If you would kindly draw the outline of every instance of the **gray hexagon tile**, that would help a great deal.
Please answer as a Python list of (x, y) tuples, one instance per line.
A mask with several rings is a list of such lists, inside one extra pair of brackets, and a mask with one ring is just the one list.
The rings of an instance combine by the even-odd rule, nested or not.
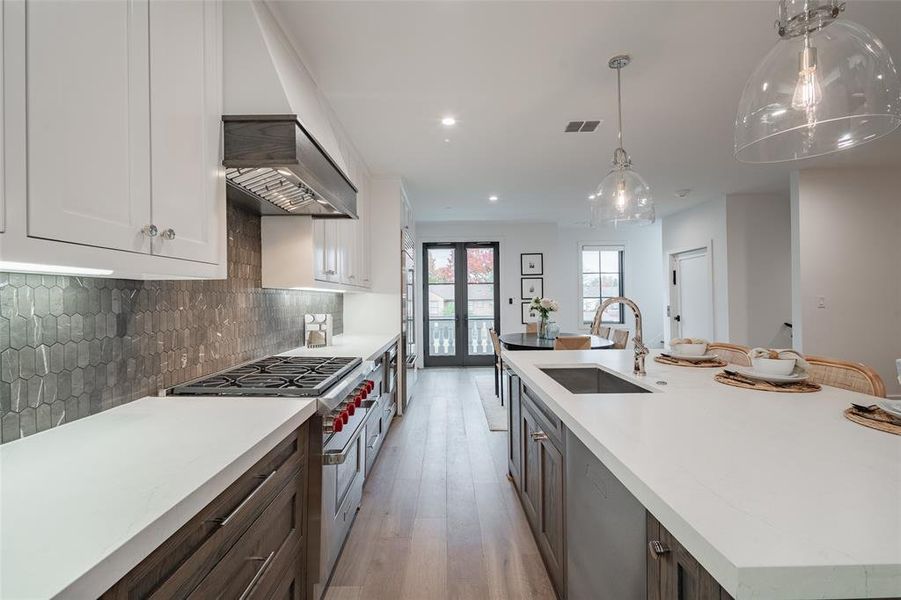
[(339, 294), (261, 289), (260, 218), (228, 207), (228, 279), (212, 281), (134, 281), (0, 272), (0, 444), (100, 412), (167, 387), (238, 364), (302, 344), (302, 315), (308, 312), (328, 312), (334, 314), (336, 334), (343, 330), (343, 297)]

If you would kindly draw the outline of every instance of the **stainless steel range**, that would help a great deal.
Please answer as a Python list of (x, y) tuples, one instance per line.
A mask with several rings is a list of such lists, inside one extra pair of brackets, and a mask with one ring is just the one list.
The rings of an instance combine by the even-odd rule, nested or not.
[(376, 446), (368, 440), (367, 425), (378, 420), (383, 410), (380, 401), (383, 389), (383, 367), (357, 358), (338, 357), (272, 356), (174, 387), (166, 393), (173, 395), (272, 396), (315, 398), (317, 402), (317, 413), (310, 423), (310, 465), (321, 464), (321, 469), (312, 469), (309, 474), (308, 511), (308, 529), (309, 535), (307, 572), (311, 578), (313, 598), (317, 600), (323, 595), (338, 557), (360, 505), (365, 474), (367, 449), (374, 454)]

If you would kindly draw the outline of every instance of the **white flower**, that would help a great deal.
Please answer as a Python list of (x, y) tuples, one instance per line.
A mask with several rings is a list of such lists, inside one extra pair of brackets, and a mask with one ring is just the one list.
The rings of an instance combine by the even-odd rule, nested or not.
[(549, 312), (557, 311), (559, 308), (559, 303), (555, 300), (548, 298), (541, 298), (540, 301), (540, 306), (544, 309)]

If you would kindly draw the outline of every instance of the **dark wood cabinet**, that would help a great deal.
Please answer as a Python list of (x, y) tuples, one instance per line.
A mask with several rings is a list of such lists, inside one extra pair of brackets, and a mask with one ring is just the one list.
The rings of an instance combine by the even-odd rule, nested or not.
[(521, 447), (522, 439), (520, 378), (511, 372), (507, 372), (503, 375), (507, 382), (507, 387), (509, 391), (507, 416), (508, 422), (508, 438), (507, 443), (508, 465), (508, 473), (517, 490), (521, 490), (522, 451)]
[(229, 597), (262, 598), (275, 597), (298, 600), (305, 598), (305, 562), (307, 541), (308, 425), (304, 424), (279, 444), (103, 595), (106, 600)]
[(647, 512), (647, 523), (646, 527), (648, 544), (647, 573), (648, 600), (734, 600), (698, 562), (651, 514)]
[(546, 407), (537, 405), (527, 394), (523, 394), (520, 407), (521, 459), (521, 477), (520, 498), (541, 554), (558, 597), (565, 598), (565, 487), (564, 483), (565, 461), (565, 446), (564, 441), (548, 434), (549, 424), (545, 417)]

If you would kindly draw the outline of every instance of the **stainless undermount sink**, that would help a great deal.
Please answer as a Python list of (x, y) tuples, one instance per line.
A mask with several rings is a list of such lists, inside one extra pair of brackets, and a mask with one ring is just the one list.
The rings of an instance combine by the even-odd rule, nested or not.
[(547, 367), (539, 369), (573, 394), (602, 394), (635, 393), (652, 393), (651, 391), (597, 367), (587, 366), (585, 367)]

